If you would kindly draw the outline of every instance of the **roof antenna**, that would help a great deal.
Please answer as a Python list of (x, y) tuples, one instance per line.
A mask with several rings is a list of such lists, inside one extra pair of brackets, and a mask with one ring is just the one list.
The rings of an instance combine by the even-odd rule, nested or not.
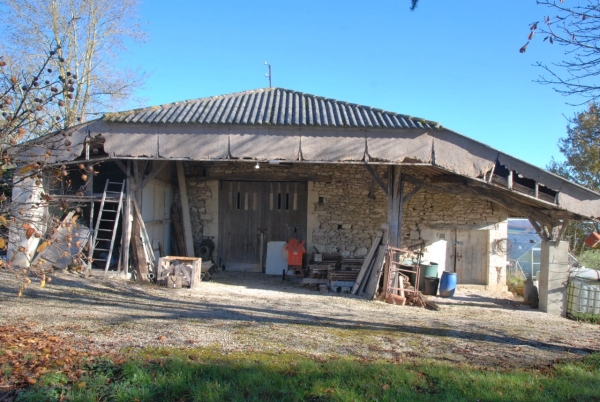
[(269, 88), (272, 88), (272, 80), (271, 65), (266, 62), (268, 61), (265, 61), (264, 64), (268, 66), (268, 73), (264, 75), (269, 79)]

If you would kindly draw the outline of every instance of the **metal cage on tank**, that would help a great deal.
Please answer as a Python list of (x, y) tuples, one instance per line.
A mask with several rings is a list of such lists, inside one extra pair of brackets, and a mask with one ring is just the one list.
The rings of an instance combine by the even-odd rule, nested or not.
[(567, 288), (567, 316), (571, 318), (580, 319), (589, 319), (600, 318), (600, 280), (595, 278), (591, 278), (583, 276), (574, 276), (570, 278)]

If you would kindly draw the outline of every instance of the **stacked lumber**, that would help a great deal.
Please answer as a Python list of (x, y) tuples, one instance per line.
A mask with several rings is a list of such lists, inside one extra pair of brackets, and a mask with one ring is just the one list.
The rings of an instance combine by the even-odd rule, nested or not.
[(327, 278), (329, 270), (335, 270), (335, 264), (314, 263), (307, 266), (308, 271), (308, 278), (321, 279)]
[(341, 264), (340, 269), (343, 270), (354, 270), (359, 271), (364, 263), (365, 259), (357, 258), (344, 258), (341, 260)]
[(350, 281), (355, 282), (356, 279), (359, 273), (358, 271), (337, 271), (333, 270), (335, 271), (329, 271), (327, 278), (331, 281)]
[(386, 229), (384, 229), (381, 234), (376, 237), (373, 242), (370, 250), (364, 260), (351, 293), (357, 295), (363, 295), (368, 299), (374, 299), (378, 289), (382, 272), (384, 267), (385, 257), (388, 238)]

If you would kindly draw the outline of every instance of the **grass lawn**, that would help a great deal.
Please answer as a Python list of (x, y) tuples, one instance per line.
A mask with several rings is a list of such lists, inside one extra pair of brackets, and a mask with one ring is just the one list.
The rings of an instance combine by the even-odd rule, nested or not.
[(368, 361), (344, 358), (324, 358), (296, 354), (230, 353), (205, 348), (177, 349), (160, 348), (125, 352), (125, 360), (117, 364), (109, 359), (96, 359), (93, 364), (83, 368), (89, 371), (76, 381), (70, 381), (60, 371), (51, 371), (42, 376), (37, 383), (20, 391), (16, 400), (24, 401), (268, 401), (468, 401), (600, 401), (600, 355), (593, 355), (574, 361), (557, 363), (549, 367), (526, 370), (502, 370), (419, 360), (408, 362)]

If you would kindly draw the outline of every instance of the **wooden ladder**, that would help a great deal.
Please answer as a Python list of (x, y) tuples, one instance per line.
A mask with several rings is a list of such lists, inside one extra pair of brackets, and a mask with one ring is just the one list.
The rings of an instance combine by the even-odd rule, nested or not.
[[(101, 252), (103, 251), (107, 253), (106, 258), (94, 258), (95, 261), (105, 261), (104, 277), (106, 277), (110, 264), (116, 236), (118, 225), (123, 203), (125, 182), (112, 182), (107, 179), (102, 197), (98, 215), (91, 245), (92, 249), (90, 255), (97, 251)], [(102, 222), (108, 222), (112, 223), (112, 229), (101, 228)], [(108, 206), (115, 206), (116, 203), (116, 209)], [(109, 247), (105, 248), (108, 241)], [(108, 189), (113, 187), (113, 191)], [(115, 200), (118, 196), (118, 201)], [(111, 197), (109, 200), (107, 196)]]

